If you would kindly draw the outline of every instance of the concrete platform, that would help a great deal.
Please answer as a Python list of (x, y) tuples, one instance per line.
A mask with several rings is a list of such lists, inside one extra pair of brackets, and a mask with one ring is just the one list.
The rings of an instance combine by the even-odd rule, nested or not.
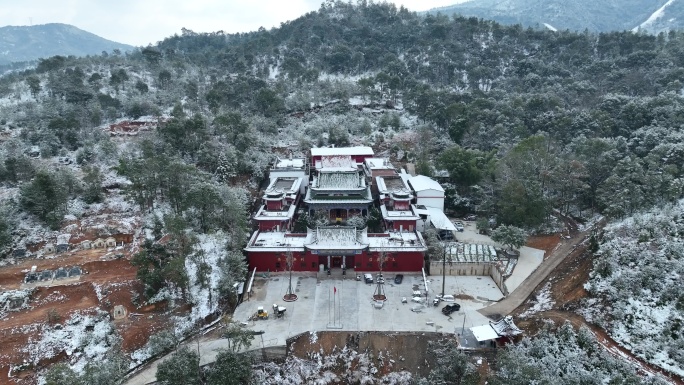
[[(543, 261), (545, 251), (524, 246), (519, 249), (520, 255), (518, 262), (509, 277), (504, 281), (510, 294), (520, 286), (525, 279), (535, 270), (540, 266)], [(459, 242), (475, 244), (491, 245), (499, 248), (503, 248), (503, 246), (493, 241), (489, 236), (478, 233), (475, 222), (471, 221), (462, 221), (464, 225), (464, 232), (454, 232), (456, 238)]]
[(528, 276), (542, 264), (544, 256), (544, 252), (545, 251), (524, 246), (520, 248), (520, 256), (516, 265), (512, 273), (505, 281), (506, 286), (511, 293), (519, 287)]
[[(459, 333), (464, 329), (490, 321), (476, 311), (504, 297), (490, 277), (466, 276), (446, 276), (445, 293), (457, 296), (456, 302), (461, 305), (461, 310), (448, 317), (440, 313), (445, 301), (436, 307), (431, 305), (435, 294), (441, 293), (442, 277), (429, 277), (428, 305), (426, 306), (424, 285), (420, 274), (405, 274), (402, 284), (394, 285), (394, 273), (385, 276), (387, 281), (384, 288), (387, 299), (381, 306), (371, 299), (378, 285), (355, 281), (352, 276), (345, 279), (334, 277), (320, 279), (311, 274), (293, 275), (293, 285), (299, 298), (296, 302), (285, 303), (282, 299), (288, 288), (288, 274), (276, 275), (266, 278), (257, 278), (251, 298), (239, 305), (234, 314), (234, 322), (246, 322), (246, 327), (255, 330), (263, 330), (263, 347), (284, 345), (287, 338), (305, 332), (332, 330), (355, 331), (430, 331)], [(263, 306), (270, 316), (268, 320), (248, 321), (257, 310), (257, 306)], [(273, 304), (288, 307), (284, 317), (278, 319), (271, 314)], [(411, 298), (415, 284), (424, 297), (421, 303), (413, 302)], [(262, 340), (256, 340), (254, 345), (262, 345)], [(402, 297), (407, 297), (408, 303), (402, 303)]]
[[(354, 273), (347, 276), (336, 275), (319, 277), (314, 273), (293, 274), (293, 285), (299, 298), (296, 302), (285, 302), (281, 299), (288, 289), (288, 273), (280, 273), (267, 278), (255, 278), (253, 292), (250, 298), (237, 307), (232, 318), (236, 322), (244, 322), (247, 329), (265, 332), (255, 337), (249, 350), (285, 345), (287, 338), (301, 333), (332, 330), (341, 331), (421, 331), (456, 333), (463, 346), (476, 346), (477, 342), (469, 331), (470, 327), (488, 323), (489, 319), (476, 311), (502, 299), (503, 295), (490, 277), (468, 276), (446, 276), (445, 292), (458, 297), (455, 302), (461, 305), (461, 310), (445, 317), (441, 312), (447, 301), (434, 308), (431, 303), (436, 293), (441, 293), (442, 276), (428, 277), (429, 304), (412, 302), (411, 297), (415, 284), (424, 295), (425, 290), (421, 274), (405, 273), (403, 283), (398, 285), (393, 284), (394, 273), (384, 275), (387, 281), (384, 287), (387, 299), (380, 308), (375, 308), (372, 297), (377, 286), (354, 280)], [(213, 340), (202, 340), (198, 345), (192, 340), (185, 344), (192, 349), (199, 349), (201, 366), (214, 362), (219, 351), (228, 348), (228, 341), (224, 338)], [(124, 383), (127, 385), (144, 385), (155, 381), (157, 365), (167, 359), (169, 355), (152, 362)], [(269, 313), (269, 319), (254, 321), (249, 320), (260, 305)], [(274, 303), (287, 308), (285, 316), (279, 319), (271, 314)], [(402, 303), (402, 297), (407, 297), (408, 303)]]

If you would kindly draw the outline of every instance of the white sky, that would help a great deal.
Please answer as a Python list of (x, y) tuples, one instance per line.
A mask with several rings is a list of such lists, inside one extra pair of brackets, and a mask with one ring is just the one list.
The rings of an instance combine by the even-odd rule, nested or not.
[[(116, 0), (0, 0), (0, 26), (20, 26), (53, 23), (63, 23), (72, 25), (110, 40), (137, 46), (145, 46), (149, 43), (154, 43), (174, 34), (180, 34), (182, 27), (198, 32), (212, 32), (221, 30), (227, 33), (254, 31), (262, 26), (267, 29), (279, 26), (281, 22), (295, 19), (308, 12), (317, 10), (324, 0)], [(460, 3), (466, 0), (392, 0), (397, 6), (402, 5), (413, 11), (423, 11), (428, 9)]]

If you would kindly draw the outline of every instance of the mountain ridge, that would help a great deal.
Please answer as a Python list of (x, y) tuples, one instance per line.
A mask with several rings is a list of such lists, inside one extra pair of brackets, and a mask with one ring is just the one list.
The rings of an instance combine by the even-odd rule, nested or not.
[(68, 24), (56, 23), (50, 23), (32, 26), (8, 26), (0, 27), (0, 65), (8, 64), (14, 62), (24, 62), (57, 55), (70, 56), (80, 56), (100, 54), (104, 51), (110, 52), (116, 49), (123, 51), (132, 50), (132, 46), (108, 40), (92, 33)]
[(684, 28), (684, 3), (680, 0), (659, 0), (655, 1), (643, 0), (607, 0), (599, 2), (588, 0), (578, 0), (570, 2), (558, 0), (472, 0), (468, 2), (432, 9), (427, 13), (459, 14), (468, 17), (475, 17), (492, 20), (505, 24), (520, 24), (527, 27), (541, 27), (547, 25), (560, 30), (566, 29), (580, 31), (606, 32), (627, 30), (642, 31), (655, 34), (671, 30)]

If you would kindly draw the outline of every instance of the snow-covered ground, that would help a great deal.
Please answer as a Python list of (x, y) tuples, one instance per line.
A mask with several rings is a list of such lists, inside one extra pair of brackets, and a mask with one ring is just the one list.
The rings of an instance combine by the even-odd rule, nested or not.
[[(186, 317), (177, 319), (177, 326), (179, 334), (188, 330), (183, 330), (188, 325), (192, 325), (213, 313), (218, 309), (220, 295), (219, 290), (220, 281), (226, 272), (221, 270), (222, 260), (227, 257), (229, 236), (221, 231), (217, 233), (198, 235), (198, 242), (195, 248), (195, 254), (185, 259), (186, 272), (189, 278), (188, 299), (193, 305), (191, 313)], [(199, 273), (200, 265), (209, 270)]]
[(614, 339), (640, 357), (649, 362), (680, 375), (684, 375), (684, 339), (680, 338), (684, 327), (684, 288), (681, 283), (684, 273), (684, 200), (680, 200), (677, 204), (638, 214), (607, 226), (600, 245), (599, 256), (594, 263), (594, 269), (585, 287), (594, 297), (586, 302), (582, 312), (589, 320), (604, 325)]
[(254, 373), (255, 383), (266, 385), (289, 385), (312, 384), (322, 385), (343, 383), (354, 384), (369, 384), (408, 385), (414, 383), (412, 373), (405, 371), (397, 371), (383, 375), (375, 363), (379, 359), (368, 353), (360, 353), (346, 347), (327, 355), (315, 352), (310, 358), (306, 360), (295, 357), (289, 357), (283, 366), (270, 363), (258, 366)]
[(52, 324), (28, 325), (32, 334), (38, 334), (38, 338), (31, 338), (24, 351), (29, 354), (30, 362), (36, 365), (39, 361), (52, 358), (63, 351), (67, 354), (72, 368), (77, 372), (82, 371), (86, 364), (101, 361), (114, 345), (118, 344), (119, 338), (110, 320), (108, 312), (98, 312), (94, 314), (74, 314), (62, 324)]
[(520, 315), (521, 318), (525, 318), (540, 312), (551, 309), (555, 302), (552, 298), (550, 289), (552, 284), (548, 283), (542, 288), (542, 290), (536, 294), (536, 299), (531, 301), (533, 306)]

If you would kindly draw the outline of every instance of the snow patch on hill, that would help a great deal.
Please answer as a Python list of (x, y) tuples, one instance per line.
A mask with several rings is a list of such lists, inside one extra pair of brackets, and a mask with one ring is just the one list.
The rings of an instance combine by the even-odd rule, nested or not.
[(544, 287), (536, 296), (536, 300), (532, 301), (533, 305), (532, 307), (520, 315), (521, 318), (525, 318), (537, 313), (547, 310), (551, 309), (555, 303), (552, 298), (550, 289), (551, 287), (550, 283), (547, 283)]
[(653, 25), (656, 21), (664, 16), (665, 9), (672, 4), (676, 0), (668, 0), (664, 5), (657, 10), (644, 22), (631, 31), (636, 32), (642, 29), (647, 29)]
[(556, 28), (551, 25), (547, 23), (543, 23), (544, 26), (548, 29), (554, 32), (557, 32), (557, 28)]

